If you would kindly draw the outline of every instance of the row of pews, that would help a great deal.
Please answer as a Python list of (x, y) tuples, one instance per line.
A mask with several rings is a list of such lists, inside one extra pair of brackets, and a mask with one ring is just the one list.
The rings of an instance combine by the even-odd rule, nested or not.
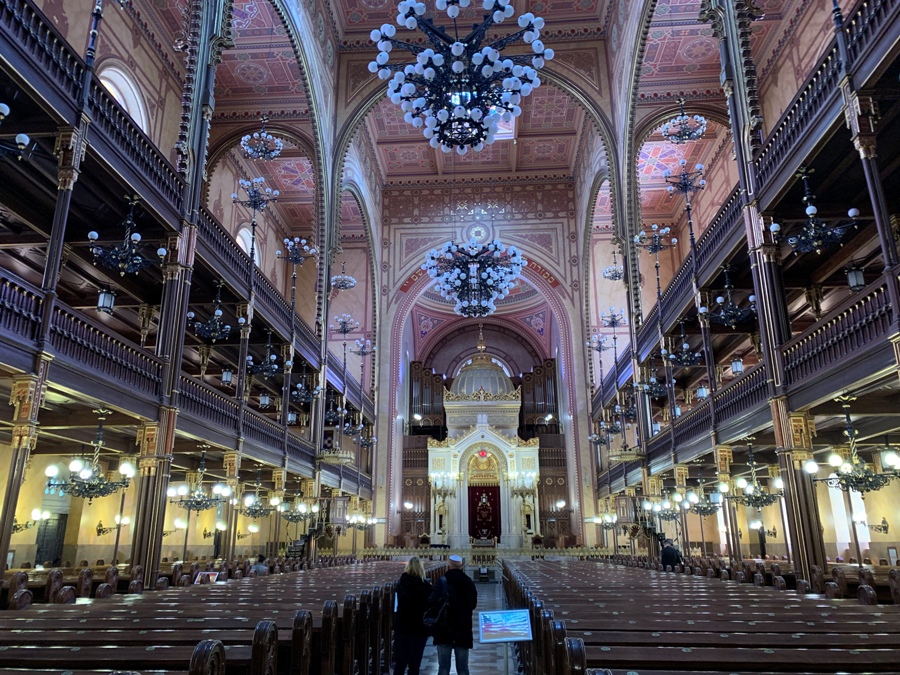
[[(76, 604), (36, 604), (24, 610), (0, 612), (0, 675), (39, 675), (119, 671), (184, 673), (199, 675), (377, 675), (390, 666), (394, 583), (403, 570), (403, 562), (374, 562), (234, 579), (228, 582), (178, 587), (140, 594), (117, 594), (104, 600), (82, 599)], [(442, 563), (429, 563), (428, 572), (435, 581), (446, 568)]]
[(521, 644), (520, 656), (528, 675), (657, 675), (684, 673), (723, 675), (742, 673), (853, 673), (900, 672), (900, 606), (863, 605), (854, 599), (833, 598), (814, 593), (776, 592), (773, 588), (693, 573), (686, 574), (618, 564), (614, 561), (537, 561), (504, 561), (504, 587), (510, 608), (528, 608), (535, 641)]
[[(812, 566), (810, 580), (796, 578), (790, 563), (764, 560), (741, 560), (739, 569), (723, 558), (687, 558), (684, 565), (676, 565), (671, 571), (726, 580), (751, 583), (757, 586), (770, 586), (778, 590), (795, 590), (801, 593), (823, 594), (829, 598), (855, 598), (864, 604), (900, 604), (900, 568), (885, 565), (867, 566), (832, 564), (827, 574), (820, 566)], [(607, 559), (617, 564), (664, 571), (657, 559), (644, 556), (612, 556)]]

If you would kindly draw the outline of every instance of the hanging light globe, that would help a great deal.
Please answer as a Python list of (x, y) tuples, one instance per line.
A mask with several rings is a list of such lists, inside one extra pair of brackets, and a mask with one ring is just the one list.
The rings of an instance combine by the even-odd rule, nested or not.
[[(538, 72), (555, 54), (539, 39), (544, 20), (529, 12), (518, 16), (520, 30), (485, 45), (485, 37), (492, 26), (511, 18), (516, 13), (510, 0), (482, 0), (481, 4), (486, 13), (482, 22), (465, 35), (459, 33), (456, 20), (473, 0), (435, 0), (435, 9), (446, 13), (454, 22), (450, 30), (435, 25), (433, 18), (425, 16), (427, 9), (425, 3), (415, 0), (401, 0), (397, 6), (396, 24), (403, 28), (422, 31), (431, 47), (423, 49), (411, 40), (395, 40), (397, 28), (387, 23), (369, 34), (380, 50), (375, 60), (369, 64), (369, 71), (388, 83), (388, 95), (392, 103), (402, 108), (406, 122), (421, 131), (433, 148), (465, 155), (469, 149), (478, 152), (495, 140), (500, 122), (509, 123), (522, 112), (521, 103), (541, 82)], [(504, 56), (502, 50), (520, 40), (531, 46), (530, 53)], [(415, 60), (407, 63), (389, 63), (393, 48), (407, 50)]]

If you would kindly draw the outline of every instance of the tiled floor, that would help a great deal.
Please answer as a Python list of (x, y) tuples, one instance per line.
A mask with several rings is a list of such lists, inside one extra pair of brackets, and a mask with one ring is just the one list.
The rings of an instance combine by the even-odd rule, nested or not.
[[(477, 584), (478, 596), (478, 605), (473, 617), (473, 634), (475, 638), (474, 649), (470, 652), (469, 667), (470, 675), (503, 675), (505, 671), (505, 660), (506, 648), (502, 645), (483, 645), (478, 643), (478, 611), (483, 611), (504, 609), (503, 600), (501, 593), (501, 584)], [(438, 675), (438, 665), (436, 648), (428, 642), (421, 667), (421, 675)], [(509, 671), (510, 675), (515, 675), (517, 666), (514, 656), (514, 648), (511, 644), (509, 651), (510, 656)], [(451, 665), (451, 675), (456, 673), (455, 665)]]

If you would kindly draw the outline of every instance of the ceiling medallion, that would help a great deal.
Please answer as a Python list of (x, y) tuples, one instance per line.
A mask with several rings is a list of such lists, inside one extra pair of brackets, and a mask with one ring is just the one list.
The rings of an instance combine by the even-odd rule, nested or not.
[(435, 288), (445, 298), (456, 301), (455, 311), (458, 315), (471, 318), (491, 315), (496, 309), (495, 301), (507, 296), (514, 281), (519, 278), (527, 261), (515, 246), (505, 247), (496, 239), (482, 247), (473, 238), (468, 244), (458, 245), (451, 241), (446, 243), (439, 249), (432, 249), (426, 256), (426, 262), (421, 266), (435, 282)]
[[(403, 110), (405, 122), (422, 131), (432, 147), (447, 153), (454, 149), (462, 156), (471, 148), (477, 152), (495, 141), (500, 121), (508, 123), (522, 113), (520, 102), (542, 83), (537, 73), (554, 54), (552, 49), (546, 49), (539, 36), (545, 20), (530, 13), (522, 14), (517, 20), (521, 30), (483, 46), (486, 35), (493, 25), (513, 16), (515, 11), (509, 0), (483, 0), (483, 9), (488, 12), (480, 25), (476, 25), (468, 35), (460, 36), (456, 22), (461, 10), (470, 6), (472, 0), (435, 0), (435, 8), (454, 20), (451, 33), (445, 27), (435, 25), (433, 17), (425, 18), (426, 4), (415, 0), (402, 0), (398, 5), (397, 25), (410, 30), (420, 29), (431, 45), (423, 50), (418, 44), (395, 39), (396, 26), (384, 24), (369, 35), (381, 51), (369, 65), (369, 71), (388, 81), (388, 97)], [(416, 58), (414, 63), (387, 64), (394, 47), (406, 50)], [(521, 40), (531, 45), (531, 53), (502, 57), (502, 49)]]

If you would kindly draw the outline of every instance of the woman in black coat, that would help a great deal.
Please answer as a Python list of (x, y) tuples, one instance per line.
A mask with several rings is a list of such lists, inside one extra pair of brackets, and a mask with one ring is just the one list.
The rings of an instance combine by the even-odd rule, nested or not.
[(394, 619), (396, 662), (394, 675), (419, 675), (420, 667), (428, 635), (428, 631), (423, 622), (423, 618), (432, 588), (426, 577), (423, 565), (418, 557), (411, 557), (397, 584), (396, 591), (397, 604)]

